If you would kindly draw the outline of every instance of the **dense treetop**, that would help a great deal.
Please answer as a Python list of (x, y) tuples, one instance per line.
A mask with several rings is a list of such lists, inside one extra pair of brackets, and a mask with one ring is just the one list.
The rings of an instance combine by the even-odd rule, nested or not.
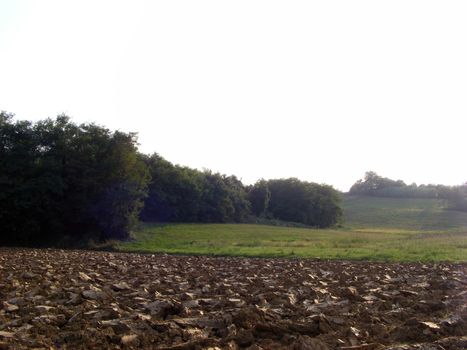
[(160, 222), (251, 222), (259, 218), (292, 221), (316, 227), (328, 227), (338, 223), (341, 217), (340, 200), (338, 192), (329, 186), (301, 181), (297, 179), (261, 180), (251, 186), (246, 186), (236, 177), (174, 165), (157, 154), (147, 155), (138, 152), (136, 134), (110, 130), (95, 124), (76, 124), (64, 115), (34, 123), (27, 121), (14, 121), (13, 115), (1, 111), (0, 116), (0, 243), (20, 245), (65, 245), (90, 239), (127, 238), (139, 219)]
[(370, 171), (365, 174), (364, 178), (357, 181), (349, 190), (349, 194), (374, 196), (379, 197), (419, 198), (438, 198), (446, 200), (448, 208), (458, 210), (467, 211), (467, 181), (464, 185), (456, 186), (434, 185), (433, 184), (425, 185), (424, 184), (418, 185), (414, 183), (409, 185), (405, 184), (402, 180), (394, 180), (380, 176), (372, 171)]
[(266, 210), (272, 217), (287, 221), (297, 222), (322, 228), (332, 226), (338, 223), (342, 216), (342, 210), (340, 206), (341, 199), (339, 193), (330, 186), (322, 185), (299, 180), (295, 178), (286, 179), (268, 180), (267, 185), (270, 192), (270, 197), (269, 204)]
[(1, 113), (0, 121), (0, 241), (4, 243), (25, 244), (41, 244), (48, 241), (66, 238), (70, 240), (79, 239), (87, 235), (100, 239), (113, 237), (122, 238), (127, 236), (129, 231), (137, 221), (139, 212), (143, 204), (149, 177), (144, 163), (137, 152), (135, 135), (130, 133), (114, 132), (94, 124), (75, 125), (67, 116), (59, 116), (54, 120), (48, 119), (34, 123), (23, 121), (13, 122), (12, 115)]
[(250, 214), (250, 205), (244, 185), (234, 176), (229, 176), (213, 173), (208, 170), (202, 171), (172, 164), (157, 154), (149, 156), (143, 156), (151, 177), (148, 193), (141, 216), (143, 220), (169, 222), (241, 222), (246, 220)]

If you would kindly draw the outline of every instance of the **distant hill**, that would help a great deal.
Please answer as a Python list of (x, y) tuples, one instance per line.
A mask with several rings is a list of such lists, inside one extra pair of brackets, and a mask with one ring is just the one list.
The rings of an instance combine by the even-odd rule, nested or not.
[(387, 228), (417, 230), (429, 231), (434, 230), (467, 230), (467, 212), (463, 212), (445, 209), (445, 201), (440, 199), (422, 198), (391, 198), (353, 195), (343, 194), (344, 226), (354, 228)]

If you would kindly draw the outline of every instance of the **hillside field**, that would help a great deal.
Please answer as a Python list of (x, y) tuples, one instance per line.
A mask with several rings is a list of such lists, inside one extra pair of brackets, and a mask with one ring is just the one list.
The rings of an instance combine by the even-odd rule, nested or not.
[(344, 211), (344, 226), (352, 228), (371, 228), (398, 229), (422, 231), (454, 231), (458, 230), (463, 231), (467, 231), (467, 213), (453, 210), (446, 210), (444, 200), (437, 199), (405, 198), (389, 198), (345, 195), (342, 202)]
[(325, 259), (353, 259), (387, 261), (467, 261), (467, 213), (443, 210), (441, 202), (436, 200), (357, 197), (349, 197), (344, 198), (345, 221), (342, 227), (324, 230), (318, 229), (246, 224), (145, 224), (134, 235), (136, 240), (116, 244), (117, 250), (140, 252), (154, 252), (178, 254), (198, 254), (228, 256), (273, 257), (317, 257)]

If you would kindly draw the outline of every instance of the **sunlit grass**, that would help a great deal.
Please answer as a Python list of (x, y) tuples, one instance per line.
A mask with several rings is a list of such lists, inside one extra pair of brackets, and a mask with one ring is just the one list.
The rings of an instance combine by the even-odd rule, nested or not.
[(344, 225), (348, 228), (370, 230), (381, 229), (385, 232), (393, 231), (398, 229), (418, 231), (441, 231), (461, 229), (467, 229), (467, 213), (450, 210), (445, 210), (445, 202), (439, 199), (423, 198), (388, 198), (361, 196), (353, 196), (345, 195), (343, 198), (344, 220)]
[(317, 257), (325, 259), (360, 259), (386, 261), (467, 261), (467, 213), (445, 210), (443, 201), (435, 199), (404, 199), (344, 196), (343, 204), (345, 216), (343, 228), (324, 230), (275, 226), (239, 224), (173, 224), (167, 225), (147, 224), (135, 233), (135, 241), (116, 244), (117, 248), (126, 251), (175, 253), (173, 254), (199, 254), (237, 256), (276, 257)]
[(117, 248), (124, 251), (151, 252), (158, 252), (180, 254), (201, 254), (231, 256), (280, 257), (308, 257), (328, 259), (358, 259), (388, 261), (467, 261), (467, 232), (446, 232), (438, 231), (424, 232), (412, 230), (394, 229), (385, 231), (381, 228), (353, 229), (339, 229), (325, 230), (242, 224), (173, 224), (167, 225), (147, 224), (136, 233), (134, 241), (117, 244)]

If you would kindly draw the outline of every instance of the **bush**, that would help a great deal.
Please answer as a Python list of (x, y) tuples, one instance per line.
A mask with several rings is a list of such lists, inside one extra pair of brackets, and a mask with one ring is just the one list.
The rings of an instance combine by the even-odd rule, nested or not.
[(330, 186), (317, 184), (299, 180), (295, 178), (288, 179), (268, 180), (268, 187), (271, 194), (268, 210), (273, 217), (281, 220), (301, 223), (312, 226), (323, 228), (332, 226), (340, 222), (342, 215), (342, 210), (340, 206), (341, 199), (339, 193)]
[(110, 131), (94, 124), (75, 125), (67, 116), (59, 116), (54, 120), (48, 119), (34, 123), (23, 121), (13, 122), (13, 116), (2, 112), (0, 118), (0, 241), (4, 244), (27, 245), (49, 244), (65, 236), (72, 236), (70, 240), (75, 241), (90, 234), (97, 239), (116, 238), (126, 238), (137, 220), (146, 192), (148, 177), (147, 170), (137, 152), (135, 134)]

